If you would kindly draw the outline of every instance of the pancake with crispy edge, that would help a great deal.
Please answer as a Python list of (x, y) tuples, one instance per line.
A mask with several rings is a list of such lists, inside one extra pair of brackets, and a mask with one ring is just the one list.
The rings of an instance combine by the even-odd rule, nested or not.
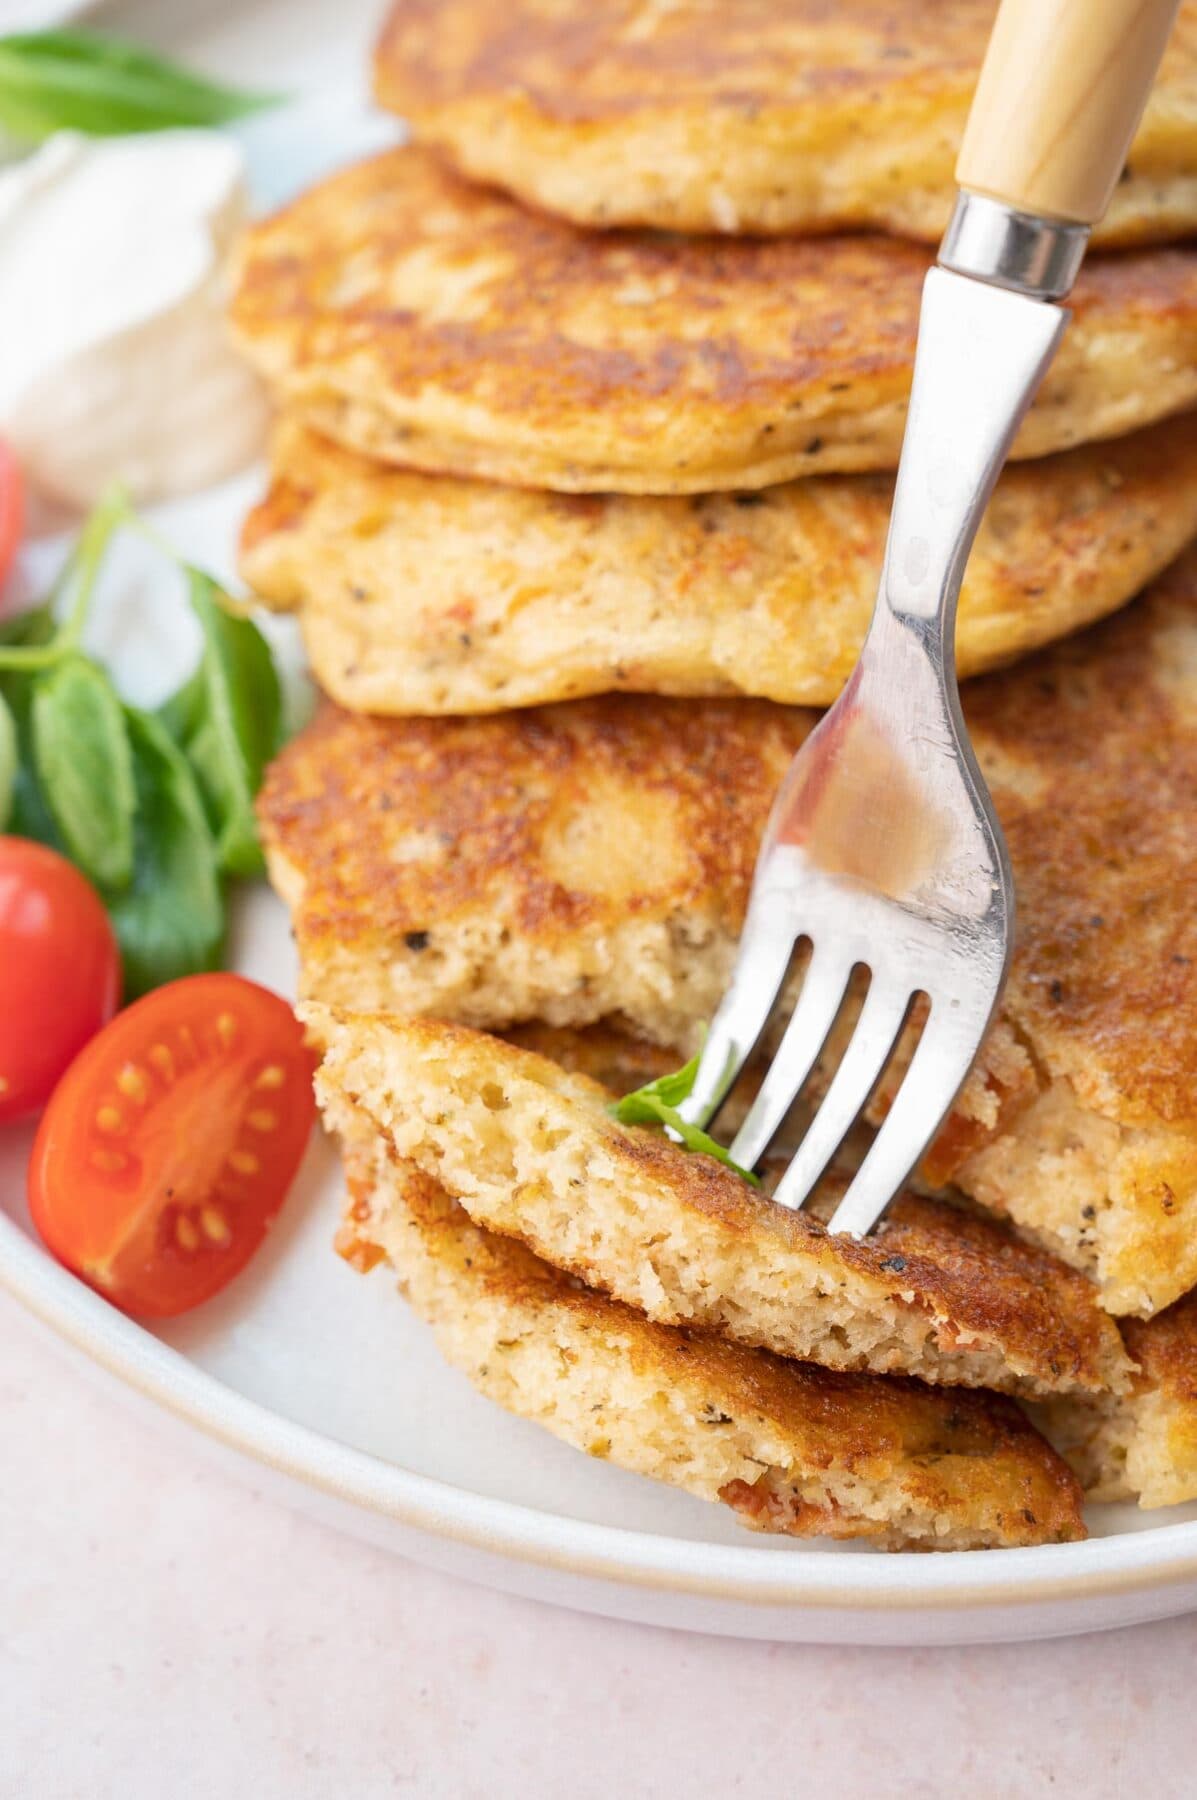
[(513, 1241), (475, 1227), (435, 1183), (391, 1159), (374, 1138), (349, 1142), (350, 1200), (340, 1247), (362, 1269), (386, 1258), (415, 1310), (431, 1324), (442, 1353), (488, 1397), (591, 1455), (729, 1506), (752, 1529), (798, 1536), (864, 1537), (889, 1548), (966, 1549), (1076, 1540), (1085, 1535), (1077, 1480), (1011, 1401), (985, 1392), (937, 1391), (914, 1381), (842, 1374), (789, 1362), (708, 1335), (650, 1324), (640, 1314), (580, 1287)]
[[(955, 196), (954, 163), (994, 13), (993, 0), (924, 0), (901, 8), (889, 0), (680, 0), (648, 8), (634, 0), (434, 0), (394, 0), (375, 55), (375, 88), (381, 103), (404, 115), (417, 137), (442, 149), (470, 176), (503, 185), (526, 201), (590, 226), (647, 225), (682, 231), (800, 232), (873, 227), (937, 243)], [(1190, 234), (1197, 225), (1197, 8), (1186, 0), (1111, 207), (1095, 234), (1099, 243), (1165, 241)]]
[[(499, 1030), (528, 1019), (575, 1026), (619, 1015), (656, 1040), (688, 1055), (727, 982), (761, 830), (778, 781), (810, 718), (756, 701), (686, 703), (614, 697), (482, 719), (397, 721), (359, 718), (329, 710), (287, 748), (267, 777), (259, 807), (273, 878), (292, 906), (306, 996), (351, 1008), (427, 1014)], [(1019, 939), (1000, 1017), (923, 1171), (935, 1183), (952, 1180), (1099, 1280), (1105, 1305), (1119, 1314), (1156, 1312), (1197, 1282), (1197, 829), (1197, 556), (1189, 555), (1133, 608), (1013, 670), (969, 684), (965, 710), (1011, 846), (1019, 898)]]
[[(241, 573), (267, 605), (297, 609), (310, 662), (323, 688), (348, 709), (399, 715), (483, 712), (618, 690), (701, 696), (742, 693), (789, 703), (829, 705), (850, 673), (870, 616), (883, 555), (893, 485), (886, 475), (822, 477), (749, 494), (684, 497), (557, 495), (399, 470), (355, 456), (288, 420), (275, 437), (270, 492), (247, 520), (242, 539)], [(957, 662), (964, 677), (1012, 659), (1115, 609), (1144, 587), (1197, 534), (1197, 412), (1124, 438), (1005, 470), (965, 573), (957, 633)]]
[[(571, 491), (686, 493), (761, 486), (816, 473), (895, 468), (902, 436), (928, 250), (892, 239), (860, 236), (816, 240), (686, 239), (647, 233), (594, 235), (523, 209), (495, 192), (467, 186), (418, 149), (398, 149), (337, 174), (246, 234), (240, 255), (231, 322), (244, 351), (299, 418), (352, 448), (401, 465)], [(1072, 322), (1015, 444), (1015, 457), (1038, 456), (1136, 429), (1197, 403), (1197, 254), (1176, 248), (1089, 260), (1071, 297)]]
[(903, 1195), (867, 1242), (829, 1234), (821, 1217), (781, 1209), (714, 1158), (684, 1151), (655, 1129), (622, 1125), (610, 1116), (608, 1090), (534, 1052), (464, 1028), (308, 1007), (303, 1015), (323, 1056), (316, 1087), (327, 1124), (354, 1137), (378, 1135), (396, 1156), (438, 1182), (482, 1227), (522, 1239), (539, 1257), (662, 1324), (696, 1326), (793, 1358), (839, 1369), (916, 1375), (929, 1382), (998, 1388), (1029, 1396), (1125, 1387), (1130, 1370), (1116, 1326), (1100, 1309), (1092, 1283), (999, 1224), (942, 1201)]

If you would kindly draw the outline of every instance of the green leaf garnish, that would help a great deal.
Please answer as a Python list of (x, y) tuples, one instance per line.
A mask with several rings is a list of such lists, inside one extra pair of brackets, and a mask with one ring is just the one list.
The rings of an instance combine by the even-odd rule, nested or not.
[(13, 810), (17, 772), (19, 764), (19, 751), (16, 724), (10, 706), (0, 692), (0, 831), (5, 830)]
[(734, 1162), (726, 1149), (699, 1127), (684, 1121), (677, 1109), (692, 1091), (700, 1060), (697, 1055), (677, 1071), (658, 1078), (610, 1105), (609, 1112), (623, 1124), (659, 1124), (670, 1127), (676, 1132), (685, 1148), (712, 1156), (753, 1185), (759, 1187), (759, 1177)]
[(195, 676), (162, 709), (160, 718), (193, 765), (216, 841), (220, 867), (225, 873), (246, 876), (260, 874), (263, 868), (253, 804), (266, 765), (279, 746), (281, 714), (281, 688), (268, 645), (252, 621), (232, 613), (211, 577), (188, 567), (189, 597), (203, 634), (201, 661)]
[[(112, 489), (90, 514), (48, 602), (0, 624), (0, 827), (50, 845), (70, 858), (94, 883), (109, 912), (121, 948), (128, 999), (180, 976), (218, 967), (227, 926), (223, 876), (256, 874), (263, 868), (253, 804), (267, 762), (280, 745), (282, 704), (279, 679), (267, 642), (250, 619), (235, 613), (210, 577), (179, 561), (132, 509), (122, 490)], [(88, 612), (112, 536), (122, 528), (134, 529), (158, 547), (184, 575), (202, 635), (201, 659), (194, 673), (154, 715), (123, 704), (103, 666), (80, 647)]]
[(63, 847), (52, 815), (45, 801), (35, 770), (32, 740), (32, 703), (38, 676), (23, 672), (0, 672), (0, 690), (16, 733), (17, 759), (10, 796), (10, 809), (5, 828), (14, 835), (29, 838), (61, 851)]
[(225, 932), (225, 903), (217, 867), (216, 852), (194, 772), (159, 721), (151, 715), (128, 706), (123, 710), (132, 754), (136, 792), (134, 876), (128, 889), (106, 900), (121, 950), (125, 974), (125, 998), (131, 999), (171, 980), (219, 967)]
[(182, 126), (217, 126), (278, 104), (279, 96), (244, 92), (212, 81), (125, 40), (80, 30), (48, 30), (0, 36), (0, 128), (17, 140), (34, 144), (63, 128), (97, 136), (151, 131)]
[(108, 675), (97, 663), (76, 651), (35, 679), (31, 712), (33, 760), (42, 794), (68, 855), (98, 888), (118, 892), (127, 887), (133, 876), (135, 791), (132, 754), (121, 703)]

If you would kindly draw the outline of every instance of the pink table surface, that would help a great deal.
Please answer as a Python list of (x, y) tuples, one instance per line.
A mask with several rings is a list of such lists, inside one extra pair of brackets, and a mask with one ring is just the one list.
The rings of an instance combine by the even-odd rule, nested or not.
[(607, 1800), (607, 1796), (808, 1794), (827, 1800), (890, 1794), (1020, 1800), (1029, 1794), (1174, 1797), (1194, 1791), (1192, 1676), (1197, 1662), (1197, 1617), (1125, 1632), (1021, 1647), (902, 1652), (776, 1646), (681, 1635), (568, 1614), (459, 1583), (328, 1532), (204, 1467), (81, 1377), (13, 1302), (0, 1296), (0, 1797), (9, 1800), (359, 1800), (406, 1794), (464, 1800)]
[[(329, 1533), (201, 1466), (96, 1390), (0, 1295), (0, 1800), (368, 1800), (402, 1793), (462, 1800), (541, 1800), (766, 1792), (831, 1800), (889, 1794), (995, 1800), (1041, 1794), (1173, 1797), (1197, 1790), (1191, 1687), (1197, 1660), (1197, 1617), (1107, 1636), (1022, 1647), (910, 1652), (799, 1648), (683, 1636), (567, 1614), (469, 1587)], [(313, 56), (362, 67), (379, 0), (120, 0), (104, 9), (111, 24), (199, 58), (222, 73), (288, 85), (306, 75)]]

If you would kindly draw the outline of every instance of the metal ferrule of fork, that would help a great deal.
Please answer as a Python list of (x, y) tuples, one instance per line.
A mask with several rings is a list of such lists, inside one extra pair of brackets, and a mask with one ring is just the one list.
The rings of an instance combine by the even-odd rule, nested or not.
[(815, 1067), (858, 967), (872, 975), (859, 1016), (826, 1094), (774, 1197), (784, 1206), (801, 1206), (874, 1089), (894, 1051), (916, 993), (928, 997), (930, 1016), (892, 1104), (831, 1225), (860, 1235), (874, 1224), (936, 1134), (988, 1029), (1004, 979), (1012, 933), (1013, 887), (1006, 850), (960, 714), (953, 659), (956, 604), (969, 551), (1014, 434), (1064, 331), (1068, 315), (1052, 302), (1068, 293), (1085, 250), (1087, 228), (1028, 216), (982, 195), (961, 192), (936, 268), (926, 278), (910, 404), (877, 603), (865, 646), (848, 687), (802, 748), (782, 785), (765, 834), (733, 979), (708, 1033), (692, 1093), (680, 1110), (687, 1121), (708, 1126), (761, 1037), (783, 989), (797, 942), (808, 940), (811, 954), (795, 1009), (731, 1153), (745, 1167), (758, 1163)]

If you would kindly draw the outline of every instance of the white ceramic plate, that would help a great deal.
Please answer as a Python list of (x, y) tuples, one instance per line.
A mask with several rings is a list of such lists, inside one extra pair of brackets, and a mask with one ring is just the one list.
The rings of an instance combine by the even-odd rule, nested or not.
[[(729, 1513), (588, 1458), (489, 1405), (439, 1359), (427, 1330), (407, 1311), (382, 1270), (364, 1280), (330, 1251), (339, 1205), (339, 1173), (329, 1147), (317, 1143), (271, 1241), (231, 1290), (194, 1316), (153, 1333), (123, 1318), (53, 1263), (30, 1232), (22, 1198), (27, 1134), (0, 1137), (0, 1281), (82, 1360), (200, 1446), (238, 1462), (257, 1484), (271, 1478), (283, 1497), (362, 1536), (463, 1575), (562, 1604), (654, 1623), (777, 1639), (888, 1644), (947, 1643), (1040, 1636), (1160, 1618), (1197, 1606), (1197, 1507), (1155, 1516), (1114, 1508), (1093, 1515), (1094, 1538), (1082, 1545), (949, 1556), (886, 1556), (860, 1548), (794, 1545), (742, 1532)], [(196, 650), (183, 599), (163, 591), (162, 569), (142, 547), (126, 544), (99, 599), (92, 637), (116, 663), (130, 697), (152, 703), (172, 687)], [(257, 194), (274, 201), (332, 162), (369, 148), (394, 129), (366, 112), (352, 80), (245, 127)], [(155, 515), (177, 549), (229, 578), (237, 527), (259, 481), (253, 475)], [(235, 922), (234, 966), (289, 995), (295, 974), (285, 913), (264, 887), (247, 895)], [(62, 552), (49, 542), (29, 551), (22, 570), (31, 595), (41, 591)]]
[[(888, 1556), (858, 1548), (792, 1545), (743, 1533), (727, 1512), (589, 1459), (493, 1407), (443, 1364), (426, 1329), (407, 1311), (382, 1269), (366, 1279), (351, 1272), (330, 1250), (340, 1200), (337, 1162), (327, 1144), (315, 1144), (279, 1226), (255, 1263), (227, 1293), (195, 1315), (153, 1333), (123, 1318), (54, 1264), (30, 1233), (22, 1200), (25, 1133), (0, 1142), (0, 1280), (66, 1343), (168, 1421), (191, 1427), (193, 1440), (239, 1458), (255, 1480), (273, 1476), (283, 1496), (370, 1539), (468, 1576), (561, 1603), (662, 1624), (777, 1638), (876, 1643), (956, 1642), (1044, 1635), (1163, 1617), (1197, 1604), (1197, 1508), (1150, 1516), (1128, 1508), (1095, 1510), (1093, 1540), (1080, 1545), (950, 1556)], [(93, 633), (137, 699), (155, 701), (183, 671), (193, 647), (187, 615), (148, 550), (128, 544), (100, 596)], [(157, 522), (179, 549), (219, 573), (229, 572), (236, 526), (258, 482), (252, 475), (201, 498), (157, 511)], [(235, 966), (289, 995), (295, 974), (285, 912), (264, 887), (247, 893), (235, 922)], [(49, 576), (61, 547), (46, 543), (28, 554), (23, 575), (35, 592)]]

